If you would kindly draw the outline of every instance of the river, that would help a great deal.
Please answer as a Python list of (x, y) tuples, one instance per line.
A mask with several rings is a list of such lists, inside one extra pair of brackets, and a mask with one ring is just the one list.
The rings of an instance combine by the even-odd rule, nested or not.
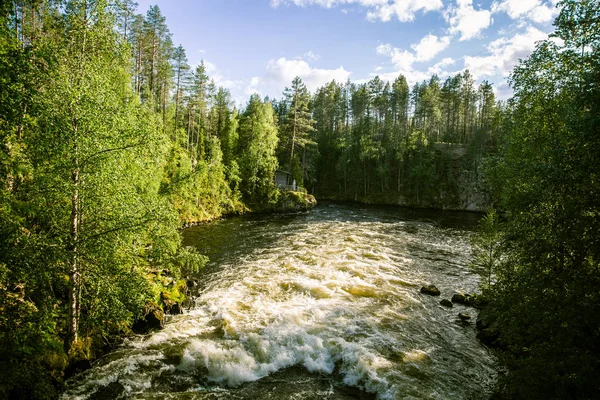
[[(472, 214), (324, 203), (307, 214), (236, 217), (185, 230), (185, 243), (198, 248), (212, 260), (198, 278), (201, 282), (194, 305), (184, 314), (170, 317), (163, 331), (133, 338), (94, 364), (93, 368), (70, 380), (62, 399), (130, 398), (136, 399), (488, 399), (496, 378), (494, 357), (475, 338), (475, 310), (457, 304), (450, 310), (438, 304), (441, 298), (450, 298), (456, 290), (475, 291), (480, 278), (470, 270), (470, 248), (467, 240), (479, 216)], [(443, 292), (441, 297), (425, 296), (418, 291), (425, 283), (433, 283)], [(460, 311), (474, 316), (470, 322), (461, 322), (457, 316)]]

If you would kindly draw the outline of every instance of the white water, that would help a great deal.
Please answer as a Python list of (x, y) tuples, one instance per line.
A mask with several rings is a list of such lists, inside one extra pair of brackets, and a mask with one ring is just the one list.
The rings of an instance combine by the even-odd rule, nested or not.
[[(71, 381), (63, 399), (86, 399), (99, 388), (117, 381), (122, 387), (121, 398), (261, 398), (271, 386), (245, 391), (246, 385), (293, 366), (299, 366), (309, 372), (323, 374), (331, 381), (329, 391), (306, 393), (300, 398), (337, 398), (334, 383), (356, 387), (381, 399), (486, 399), (496, 378), (491, 354), (475, 340), (474, 324), (462, 324), (457, 319), (458, 312), (467, 312), (475, 317), (475, 310), (457, 306), (449, 310), (439, 306), (439, 299), (420, 294), (419, 289), (425, 283), (435, 283), (447, 299), (456, 290), (474, 291), (479, 280), (469, 269), (469, 249), (466, 231), (444, 226), (448, 217), (406, 215), (408, 211), (330, 205), (317, 208), (312, 214), (275, 218), (238, 218), (189, 231), (187, 240), (212, 253), (212, 266), (201, 278), (204, 282), (194, 308), (184, 315), (172, 317), (163, 331), (144, 337), (137, 337), (98, 362), (93, 369)], [(272, 398), (296, 398), (293, 394), (307, 391), (290, 380), (286, 393)], [(454, 215), (451, 226), (460, 221), (461, 215)], [(307, 374), (316, 383), (321, 375)]]

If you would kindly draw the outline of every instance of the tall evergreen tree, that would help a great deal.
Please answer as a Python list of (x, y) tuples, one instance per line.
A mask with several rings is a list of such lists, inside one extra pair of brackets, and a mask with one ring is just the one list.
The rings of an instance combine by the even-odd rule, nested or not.
[(316, 144), (310, 134), (314, 131), (314, 122), (311, 117), (309, 106), (310, 106), (310, 95), (306, 87), (299, 76), (292, 81), (292, 86), (284, 91), (285, 100), (287, 104), (287, 113), (284, 124), (282, 127), (281, 154), (282, 163), (289, 168), (293, 178), (300, 186), (302, 184), (307, 166), (306, 165), (307, 147)]

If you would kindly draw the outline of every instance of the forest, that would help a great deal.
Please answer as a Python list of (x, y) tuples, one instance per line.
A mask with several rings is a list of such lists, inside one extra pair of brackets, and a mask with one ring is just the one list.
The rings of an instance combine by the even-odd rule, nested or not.
[[(207, 258), (181, 243), (181, 228), (227, 215), (275, 209), (284, 195), (272, 180), (276, 170), (287, 171), (305, 193), (328, 199), (442, 209), (487, 211), (474, 244), (476, 262), (483, 276), (482, 301), (493, 315), (500, 363), (507, 368), (498, 385), (498, 398), (587, 399), (600, 394), (600, 179), (600, 3), (596, 0), (562, 1), (551, 39), (539, 42), (533, 54), (519, 63), (509, 78), (514, 94), (509, 101), (497, 101), (490, 82), (476, 83), (468, 69), (444, 80), (436, 75), (411, 87), (402, 75), (390, 83), (375, 77), (364, 83), (330, 82), (311, 94), (298, 76), (277, 100), (253, 94), (242, 108), (234, 103), (227, 88), (216, 87), (203, 62), (191, 67), (183, 47), (175, 45), (160, 9), (154, 5), (142, 15), (132, 0), (17, 0), (0, 2), (0, 328), (0, 399), (56, 399), (65, 379), (65, 369), (77, 361), (95, 359), (113, 339), (132, 333), (132, 326), (166, 295), (181, 296), (186, 277), (200, 270)], [(166, 288), (169, 278), (177, 283)]]

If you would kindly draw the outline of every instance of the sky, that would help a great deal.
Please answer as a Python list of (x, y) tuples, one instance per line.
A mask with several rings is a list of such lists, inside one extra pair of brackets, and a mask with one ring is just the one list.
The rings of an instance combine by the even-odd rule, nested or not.
[(534, 50), (536, 41), (546, 39), (553, 30), (552, 22), (557, 15), (556, 0), (486, 0), (475, 3), (471, 0), (137, 0), (139, 13), (145, 14), (151, 5), (158, 5), (166, 19), (174, 44), (185, 48), (190, 65), (195, 66), (204, 61), (208, 73), (217, 85), (228, 88), (237, 104), (244, 105), (252, 93), (279, 99), (295, 76), (300, 76), (311, 92), (334, 79), (339, 82), (365, 82), (376, 76), (391, 82), (402, 73), (411, 85), (429, 79), (435, 72), (442, 80), (468, 68), (478, 83), (485, 80), (493, 84), (498, 98), (505, 99), (512, 95), (507, 78), (518, 60), (526, 57)]

